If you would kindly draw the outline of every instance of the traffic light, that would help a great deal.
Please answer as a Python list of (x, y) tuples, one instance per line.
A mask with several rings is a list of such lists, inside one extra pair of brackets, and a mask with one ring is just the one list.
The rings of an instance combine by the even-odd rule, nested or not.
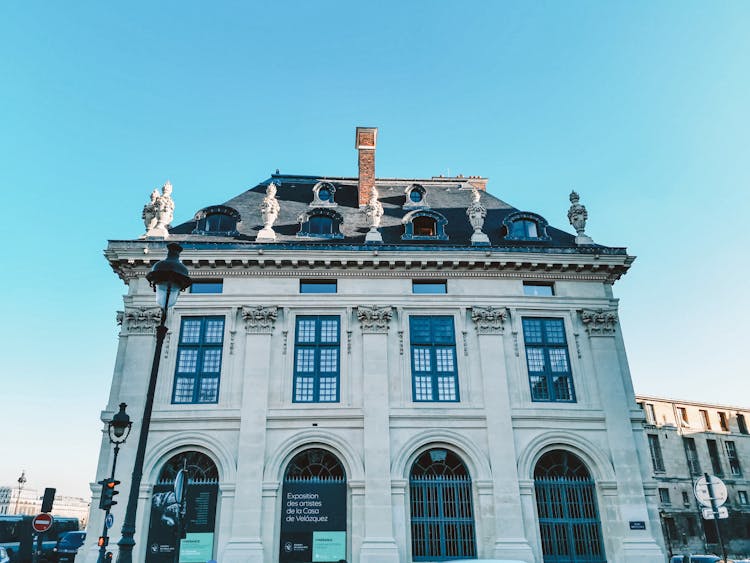
[(53, 505), (56, 489), (54, 488), (45, 488), (44, 494), (42, 502), (41, 512), (46, 513), (52, 512)]
[(110, 562), (112, 561), (113, 557), (113, 556), (112, 552), (106, 552), (105, 555), (105, 562), (109, 563)]
[(113, 505), (118, 503), (114, 500), (114, 496), (120, 493), (114, 488), (121, 483), (120, 481), (109, 478), (98, 481), (102, 486), (102, 490), (100, 499), (99, 508), (105, 510), (110, 510)]
[(98, 539), (97, 545), (100, 547), (107, 546), (108, 544), (108, 540), (109, 538), (105, 536), (100, 536)]

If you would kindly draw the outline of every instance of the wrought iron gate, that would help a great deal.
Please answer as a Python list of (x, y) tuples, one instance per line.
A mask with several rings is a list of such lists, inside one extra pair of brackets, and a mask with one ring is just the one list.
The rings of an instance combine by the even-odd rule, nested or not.
[(471, 478), (466, 475), (412, 475), (410, 481), (412, 554), (415, 561), (428, 560), (432, 561), (462, 558), (476, 558), (476, 550), (472, 498)]
[(544, 563), (607, 563), (604, 554), (594, 481), (589, 477), (556, 477), (535, 477), (535, 488)]

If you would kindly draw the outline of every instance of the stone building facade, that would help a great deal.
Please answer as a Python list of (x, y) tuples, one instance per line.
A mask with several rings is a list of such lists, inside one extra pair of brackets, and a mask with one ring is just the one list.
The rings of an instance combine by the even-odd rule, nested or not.
[[(190, 470), (187, 537), (180, 546), (225, 563), (345, 560), (357, 563), (427, 561), (482, 557), (542, 561), (546, 555), (559, 561), (662, 562), (664, 557), (656, 501), (641, 413), (635, 402), (612, 287), (634, 261), (625, 249), (595, 244), (585, 232), (587, 212), (573, 193), (568, 216), (576, 235), (552, 227), (536, 213), (519, 210), (486, 192), (486, 177), (376, 178), (375, 171), (376, 128), (356, 129), (359, 173), (355, 178), (276, 174), (227, 202), (199, 210), (191, 220), (171, 228), (172, 189), (155, 190), (143, 213), (147, 234), (139, 239), (110, 241), (104, 255), (127, 286), (111, 391), (103, 421), (124, 401), (137, 426), (144, 399), (159, 313), (144, 275), (165, 255), (165, 243), (178, 242), (194, 283), (169, 314), (141, 490), (136, 539), (136, 560), (154, 562), (173, 558), (169, 528), (177, 518), (170, 488), (178, 468)], [(119, 454), (124, 498), (135, 449), (132, 437)], [(112, 451), (104, 436), (97, 476), (107, 475)], [(102, 511), (91, 510), (92, 529), (100, 529)], [(122, 522), (124, 501), (114, 508), (115, 522)], [(88, 553), (93, 561), (95, 534), (89, 534)]]
[(719, 477), (727, 485), (728, 497), (726, 505), (730, 517), (719, 521), (721, 533), (730, 554), (735, 557), (750, 556), (750, 451), (750, 435), (747, 428), (750, 423), (750, 409), (638, 395), (637, 400), (644, 412), (646, 420), (646, 431), (653, 474), (658, 484), (659, 505), (666, 545), (674, 554), (714, 552), (719, 553), (718, 540), (713, 521), (704, 521), (693, 491), (695, 482), (706, 473)]
[[(38, 490), (31, 488), (19, 491), (17, 487), (3, 486), (0, 489), (0, 515), (11, 515), (15, 514), (24, 515), (35, 515), (40, 513), (43, 495)], [(56, 516), (78, 518), (82, 528), (86, 526), (90, 510), (90, 503), (83, 498), (70, 496), (56, 495), (54, 501), (52, 514)]]

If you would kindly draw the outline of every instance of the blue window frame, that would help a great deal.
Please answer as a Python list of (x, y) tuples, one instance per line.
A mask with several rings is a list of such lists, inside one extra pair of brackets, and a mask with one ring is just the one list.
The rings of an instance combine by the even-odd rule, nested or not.
[(339, 394), (340, 320), (338, 316), (300, 316), (296, 318), (294, 383), (293, 402), (339, 402)]
[(224, 317), (182, 317), (177, 356), (172, 402), (176, 404), (183, 403), (217, 403), (218, 393), (222, 360), (224, 327), (225, 321)]
[(337, 280), (310, 280), (300, 279), (300, 293), (337, 293)]
[(576, 402), (563, 318), (522, 318), (523, 330), (532, 401), (563, 402)]
[(219, 293), (223, 293), (223, 280), (217, 280), (213, 281), (194, 281), (190, 287), (190, 293), (198, 294)]
[(417, 294), (447, 294), (447, 280), (412, 280), (412, 293)]
[(459, 393), (453, 316), (410, 316), (411, 361), (413, 392), (413, 400), (417, 402), (459, 402)]

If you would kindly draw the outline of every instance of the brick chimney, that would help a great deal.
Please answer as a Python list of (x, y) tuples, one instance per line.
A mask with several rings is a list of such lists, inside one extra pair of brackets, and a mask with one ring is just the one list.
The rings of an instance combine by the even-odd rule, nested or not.
[(377, 128), (369, 127), (356, 127), (356, 134), (355, 147), (358, 151), (358, 202), (360, 207), (365, 205), (369, 202), (371, 191), (375, 184), (375, 154), (377, 135)]

